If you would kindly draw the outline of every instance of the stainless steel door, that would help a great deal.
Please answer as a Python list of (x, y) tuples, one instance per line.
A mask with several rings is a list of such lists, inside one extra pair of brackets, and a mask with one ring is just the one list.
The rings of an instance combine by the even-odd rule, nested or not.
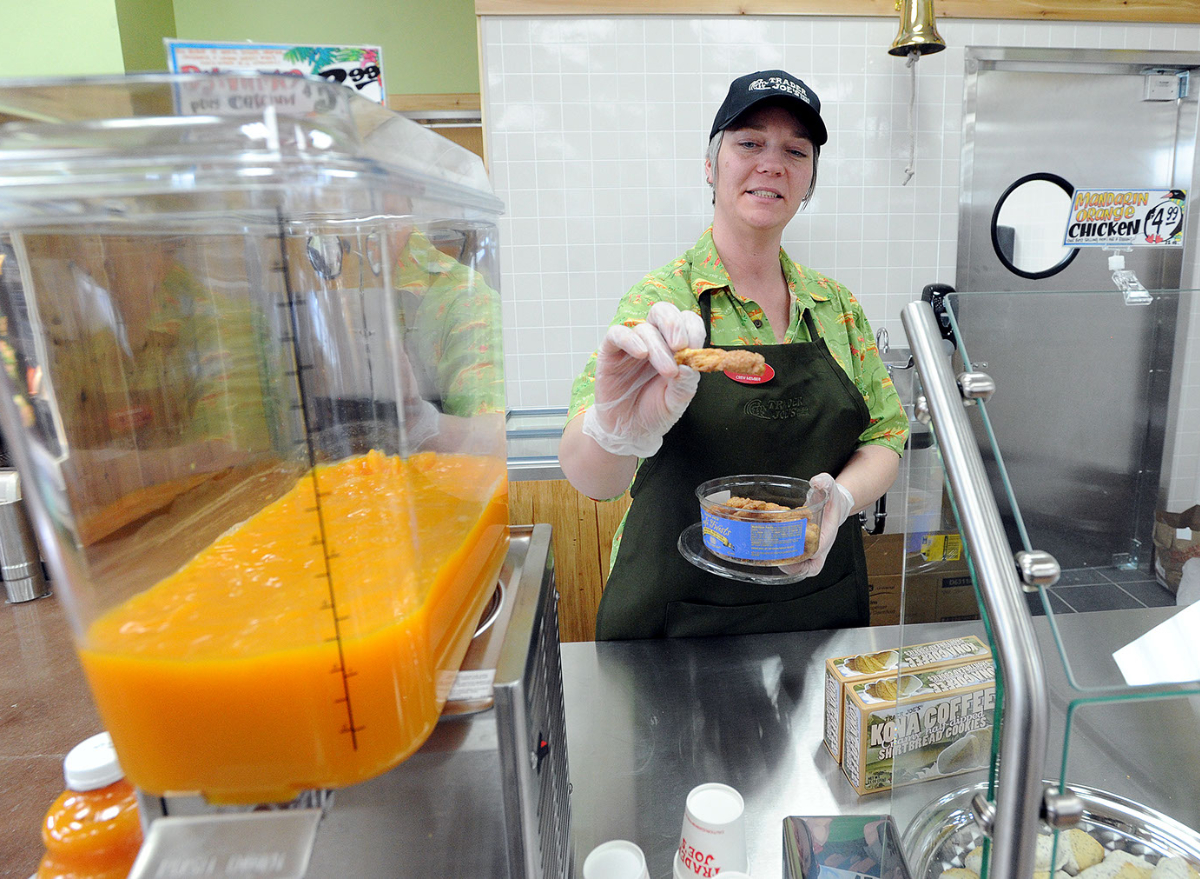
[[(968, 48), (956, 290), (961, 292), (1028, 291), (1028, 296), (965, 295), (952, 299), (970, 357), (995, 378), (998, 390), (987, 409), (1033, 544), (1056, 555), (1064, 567), (1105, 566), (1127, 559), (1149, 562), (1149, 536), (1158, 497), (1178, 299), (1168, 298), (1147, 306), (1125, 305), (1115, 289), (1105, 248), (1083, 247), (1058, 270), (1018, 274), (1004, 264), (1004, 242), (994, 238), (993, 227), (1001, 200), (1020, 179), (1039, 173), (1061, 179), (1072, 188), (1179, 188), (1191, 191), (1200, 76), (1190, 76), (1191, 93), (1176, 100), (1146, 100), (1147, 76), (1152, 70), (1186, 84), (1178, 72), (1200, 67), (1200, 54), (1176, 52)], [(1141, 247), (1122, 254), (1147, 289), (1178, 289), (1183, 255), (1178, 248)], [(1059, 295), (1056, 291), (1110, 291), (1108, 296)], [(998, 479), (993, 480), (997, 498), (1004, 494)]]

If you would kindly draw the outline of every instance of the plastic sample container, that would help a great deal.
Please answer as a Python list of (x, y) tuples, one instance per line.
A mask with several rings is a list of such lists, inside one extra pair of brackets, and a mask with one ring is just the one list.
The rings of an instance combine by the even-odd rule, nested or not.
[(746, 565), (775, 566), (802, 561), (816, 552), (819, 535), (819, 519), (826, 500), (824, 494), (812, 488), (807, 480), (783, 476), (761, 475), (737, 475), (709, 480), (697, 487), (696, 494), (700, 504), (703, 541), (706, 548), (719, 557)]

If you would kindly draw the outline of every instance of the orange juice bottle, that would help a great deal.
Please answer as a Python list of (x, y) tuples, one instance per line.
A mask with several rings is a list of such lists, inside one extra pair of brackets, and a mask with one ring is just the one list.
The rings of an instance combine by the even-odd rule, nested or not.
[(105, 732), (89, 738), (72, 749), (64, 761), (65, 790), (52, 804), (43, 821), (42, 836), (46, 852), (38, 867), (35, 879), (126, 879), (142, 844), (142, 832), (134, 788), (125, 779), (109, 734)]

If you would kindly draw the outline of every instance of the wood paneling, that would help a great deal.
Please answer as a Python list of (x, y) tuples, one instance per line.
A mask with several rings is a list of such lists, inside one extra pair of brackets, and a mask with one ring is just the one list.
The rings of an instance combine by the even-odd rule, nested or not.
[(594, 641), (596, 614), (606, 578), (613, 535), (629, 504), (628, 494), (610, 503), (593, 501), (580, 493), (565, 480), (541, 480), (537, 481), (511, 481), (509, 485), (510, 523), (516, 525), (547, 523), (551, 525), (557, 585), (561, 598), (559, 607), (560, 637), (563, 642)]
[[(663, 14), (676, 15), (807, 15), (896, 17), (896, 0), (594, 0), (590, 2), (575, 0), (475, 0), (476, 15), (595, 15), (599, 16)], [(1200, 23), (1200, 4), (1192, 0), (934, 0), (937, 18), (1134, 22), (1151, 23)]]
[(447, 93), (445, 94), (424, 94), (418, 95), (388, 94), (387, 107), (396, 112), (469, 110), (478, 112), (481, 108), (480, 93)]
[(432, 125), (430, 129), (478, 155), (482, 159), (486, 159), (484, 152), (484, 142), (482, 126), (478, 125), (455, 127)]
[[(481, 115), (481, 97), (479, 93), (447, 93), (414, 95), (388, 94), (387, 107), (393, 111), (407, 114), (439, 134), (471, 151), (486, 161)], [(454, 120), (455, 124), (439, 124), (438, 120), (421, 119), (419, 114), (430, 111), (440, 113), (462, 113), (462, 119), (479, 119), (475, 124), (457, 124), (460, 120)]]

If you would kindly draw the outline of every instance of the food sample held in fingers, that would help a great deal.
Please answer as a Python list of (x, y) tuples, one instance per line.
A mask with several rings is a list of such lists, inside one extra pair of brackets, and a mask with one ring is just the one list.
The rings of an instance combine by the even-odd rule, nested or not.
[(718, 348), (686, 348), (675, 352), (675, 363), (688, 366), (700, 372), (719, 372), (723, 371), (751, 375), (762, 375), (765, 368), (765, 359), (760, 353), (744, 350), (726, 350)]

